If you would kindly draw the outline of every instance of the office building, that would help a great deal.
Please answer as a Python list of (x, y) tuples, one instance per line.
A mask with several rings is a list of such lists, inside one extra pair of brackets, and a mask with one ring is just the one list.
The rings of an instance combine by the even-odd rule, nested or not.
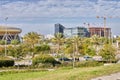
[(58, 33), (62, 33), (63, 35), (64, 29), (65, 27), (63, 25), (59, 24), (55, 24), (55, 34)]
[(74, 36), (87, 37), (89, 36), (89, 32), (88, 32), (87, 28), (83, 27), (75, 27), (73, 28), (65, 28), (64, 31), (64, 36), (67, 38), (73, 37)]

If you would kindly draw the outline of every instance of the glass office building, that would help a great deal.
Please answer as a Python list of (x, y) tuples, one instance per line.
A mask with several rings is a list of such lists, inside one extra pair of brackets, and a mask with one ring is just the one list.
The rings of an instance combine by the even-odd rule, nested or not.
[(87, 29), (88, 28), (82, 27), (76, 27), (74, 28), (65, 28), (64, 31), (64, 35), (67, 39), (68, 38), (75, 36), (85, 37), (89, 37), (89, 33)]
[(64, 29), (65, 27), (63, 25), (59, 24), (55, 24), (55, 34), (58, 33), (62, 33), (63, 35)]

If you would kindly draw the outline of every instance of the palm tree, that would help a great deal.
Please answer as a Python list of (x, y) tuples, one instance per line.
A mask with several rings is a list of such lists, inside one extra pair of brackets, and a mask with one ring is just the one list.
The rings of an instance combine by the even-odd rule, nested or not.
[(12, 40), (11, 39), (11, 44), (16, 45), (20, 43), (20, 41), (16, 39)]
[(61, 46), (64, 42), (64, 38), (62, 34), (61, 33), (57, 33), (56, 35), (55, 33), (55, 36), (52, 40), (53, 43), (56, 44), (57, 44), (57, 53), (59, 53), (61, 48)]
[(40, 41), (41, 35), (40, 35), (36, 32), (30, 32), (26, 34), (23, 38), (25, 43), (30, 44), (33, 48), (35, 45), (36, 44)]
[(34, 57), (33, 49), (34, 49), (35, 44), (38, 44), (39, 43), (41, 39), (41, 35), (36, 32), (30, 32), (28, 33), (23, 37), (24, 41), (23, 42), (28, 45), (30, 45), (27, 47), (29, 47), (32, 53), (33, 57)]
[(95, 35), (94, 34), (91, 38), (91, 42), (94, 47), (95, 50), (96, 48), (96, 54), (99, 55), (97, 54), (98, 50), (98, 45), (100, 45), (100, 40), (99, 36)]
[(81, 38), (78, 36), (74, 36), (71, 40), (73, 47), (73, 69), (75, 65), (75, 55), (78, 55), (79, 53), (79, 46), (81, 43)]
[(81, 43), (81, 38), (78, 36), (74, 36), (71, 40), (73, 44), (74, 48), (75, 53), (74, 51), (74, 53), (79, 54), (79, 46)]

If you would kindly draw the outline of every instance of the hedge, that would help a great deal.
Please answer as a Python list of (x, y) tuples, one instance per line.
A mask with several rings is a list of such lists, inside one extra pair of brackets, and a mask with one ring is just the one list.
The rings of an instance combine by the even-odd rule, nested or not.
[(47, 54), (41, 54), (38, 56), (33, 58), (33, 65), (38, 65), (42, 63), (43, 64), (52, 64), (54, 67), (56, 64), (60, 64), (60, 62), (56, 61), (53, 57)]
[(15, 65), (14, 64), (14, 60), (6, 60), (2, 59), (4, 60), (0, 60), (0, 67), (7, 67)]

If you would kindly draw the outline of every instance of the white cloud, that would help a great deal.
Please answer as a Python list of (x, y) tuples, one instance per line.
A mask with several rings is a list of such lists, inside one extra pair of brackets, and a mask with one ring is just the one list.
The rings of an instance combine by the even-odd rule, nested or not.
[(1, 5), (3, 4), (0, 4), (1, 8), (0, 6), (0, 18), (1, 16), (18, 17), (92, 17), (98, 15), (102, 16), (105, 15), (111, 15), (113, 14), (117, 16), (120, 14), (120, 2), (115, 1), (101, 0), (96, 1), (98, 2), (93, 2), (92, 0), (92, 2), (88, 0), (62, 0), (64, 1), (60, 0), (44, 0), (29, 2), (22, 0), (24, 1), (19, 1), (11, 2)]

